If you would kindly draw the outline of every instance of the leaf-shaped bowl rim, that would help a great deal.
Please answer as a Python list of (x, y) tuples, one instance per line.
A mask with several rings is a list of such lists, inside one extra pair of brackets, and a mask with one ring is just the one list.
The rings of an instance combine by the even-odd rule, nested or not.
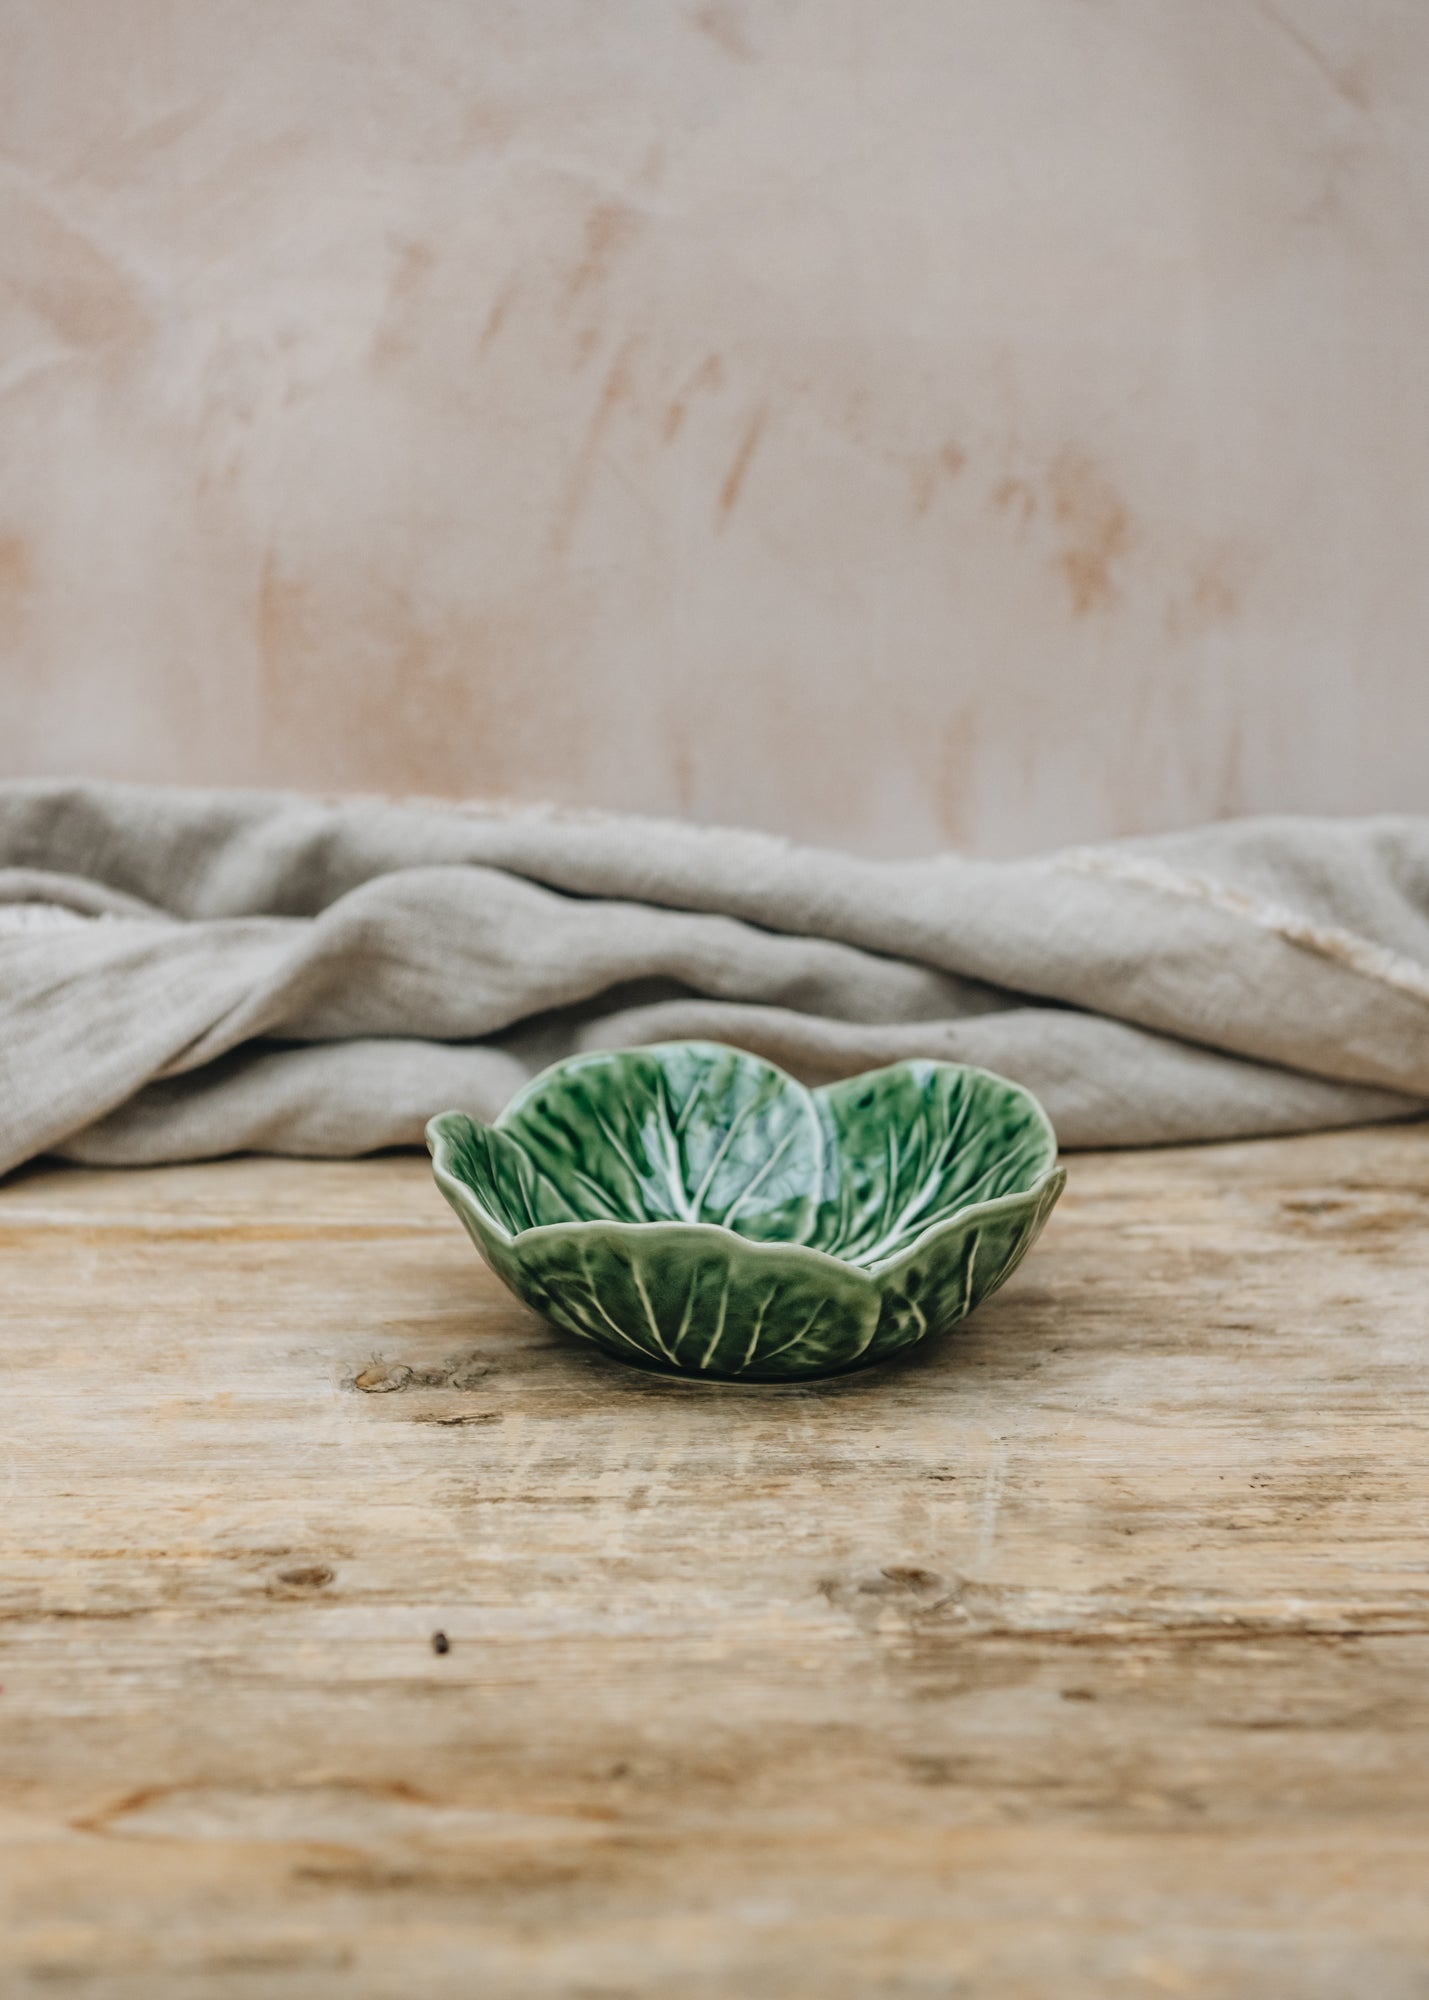
[[(1051, 1120), (1038, 1099), (1021, 1084), (975, 1065), (951, 1063), (931, 1058), (907, 1058), (817, 1086), (806, 1086), (767, 1058), (739, 1049), (811, 1101), (831, 1089), (852, 1087), (867, 1077), (918, 1066), (953, 1071), (986, 1081), (1024, 1106), (1045, 1136), (1047, 1161), (1029, 1185), (967, 1205), (935, 1220), (897, 1251), (870, 1265), (788, 1238), (753, 1239), (720, 1223), (667, 1218), (636, 1221), (615, 1217), (594, 1217), (540, 1224), (512, 1233), (492, 1212), (473, 1185), (453, 1170), (454, 1125), (480, 1122), (458, 1109), (437, 1113), (424, 1128), (436, 1179), (458, 1209), (470, 1209), (501, 1243), (507, 1246), (606, 1231), (698, 1235), (733, 1241), (745, 1250), (787, 1258), (791, 1255), (873, 1280), (881, 1279), (921, 1252), (936, 1237), (969, 1224), (1041, 1202), (1050, 1183), (1065, 1181), (1065, 1171), (1058, 1163), (1058, 1142)], [(728, 1053), (732, 1045), (693, 1040), (642, 1045), (628, 1050), (585, 1051), (550, 1064), (525, 1083), (490, 1124), (492, 1129), (505, 1131), (515, 1121), (524, 1103), (557, 1076), (626, 1055), (633, 1057), (676, 1048)]]

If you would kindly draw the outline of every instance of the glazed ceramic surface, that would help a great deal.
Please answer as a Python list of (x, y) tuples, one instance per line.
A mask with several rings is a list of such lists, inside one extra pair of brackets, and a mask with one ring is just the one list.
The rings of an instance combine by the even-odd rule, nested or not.
[(427, 1131), (437, 1182), (496, 1274), (537, 1313), (632, 1364), (693, 1377), (774, 1381), (821, 1375), (870, 1364), (958, 1322), (1005, 1280), (1034, 1241), (1064, 1185), (1049, 1119), (1027, 1091), (978, 1069), (927, 1061), (907, 1062), (810, 1091), (764, 1060), (726, 1046), (683, 1043), (575, 1057), (537, 1076), (489, 1127), (457, 1110), (434, 1117)]

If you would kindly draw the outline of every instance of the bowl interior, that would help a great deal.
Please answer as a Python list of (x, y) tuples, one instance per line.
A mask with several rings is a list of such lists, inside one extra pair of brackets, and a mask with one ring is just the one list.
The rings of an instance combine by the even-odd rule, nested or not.
[(509, 1233), (558, 1222), (610, 1220), (631, 1223), (673, 1221), (716, 1224), (751, 1240), (805, 1243), (865, 1268), (896, 1255), (928, 1229), (970, 1205), (1029, 1190), (1056, 1161), (1056, 1139), (1038, 1103), (1021, 1088), (980, 1070), (929, 1061), (905, 1062), (810, 1092), (762, 1058), (719, 1045), (685, 1043), (574, 1058), (532, 1080), (490, 1128), (466, 1119), (450, 1130), (452, 1167)]

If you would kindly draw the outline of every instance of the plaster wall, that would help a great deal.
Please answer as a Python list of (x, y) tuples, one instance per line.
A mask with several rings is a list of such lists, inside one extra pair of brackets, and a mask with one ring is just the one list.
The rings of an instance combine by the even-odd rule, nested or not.
[(524, 797), (745, 823), (883, 853), (957, 844), (990, 855), (1240, 812), (1429, 810), (1429, 7), (1413, 0), (196, 0), (4, 0), (0, 7), (0, 771)]

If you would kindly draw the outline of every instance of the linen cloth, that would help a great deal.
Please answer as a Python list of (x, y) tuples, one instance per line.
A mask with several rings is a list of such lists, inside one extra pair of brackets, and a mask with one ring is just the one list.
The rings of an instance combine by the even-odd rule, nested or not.
[(917, 1055), (979, 1064), (1031, 1087), (1070, 1147), (1137, 1145), (1298, 1131), (1429, 1111), (1429, 818), (1249, 820), (999, 863), (946, 855), (900, 861), (863, 860), (742, 831), (561, 811), (29, 781), (0, 784), (0, 1173), (46, 1151), (93, 1163), (158, 1163), (246, 1150), (334, 1156), (420, 1142), (426, 1118), (454, 1105), (489, 1119), (535, 1069), (568, 1052), (690, 1037), (737, 1043), (814, 1082)]

